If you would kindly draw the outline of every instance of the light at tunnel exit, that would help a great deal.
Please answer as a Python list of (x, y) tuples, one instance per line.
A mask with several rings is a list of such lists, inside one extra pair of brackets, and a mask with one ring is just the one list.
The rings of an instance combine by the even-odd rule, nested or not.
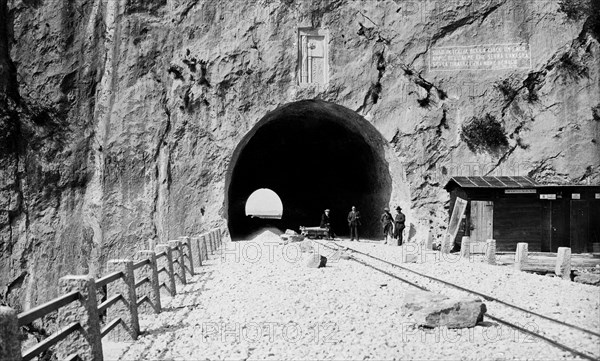
[(283, 205), (278, 195), (272, 190), (266, 188), (262, 188), (253, 192), (249, 197), (246, 203), (245, 210), (246, 215), (267, 219), (281, 219), (283, 212)]

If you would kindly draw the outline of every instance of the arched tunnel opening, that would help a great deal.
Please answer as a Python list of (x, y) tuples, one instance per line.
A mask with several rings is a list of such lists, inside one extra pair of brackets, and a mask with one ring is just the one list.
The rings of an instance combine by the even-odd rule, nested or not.
[[(336, 235), (345, 236), (349, 234), (347, 215), (353, 205), (361, 212), (360, 238), (381, 238), (382, 234), (379, 218), (384, 207), (389, 205), (392, 188), (392, 179), (384, 153), (385, 141), (379, 132), (366, 120), (354, 111), (333, 103), (317, 100), (304, 100), (285, 105), (265, 115), (241, 141), (234, 153), (228, 171), (226, 184), (227, 194), (225, 201), (227, 209), (229, 231), (233, 240), (242, 240), (264, 227), (275, 227), (281, 230), (292, 229), (298, 232), (300, 226), (318, 226), (324, 209), (329, 208), (333, 228)], [(244, 215), (247, 198), (259, 188), (269, 188), (278, 194), (283, 204), (283, 214), (281, 219), (263, 219)]]

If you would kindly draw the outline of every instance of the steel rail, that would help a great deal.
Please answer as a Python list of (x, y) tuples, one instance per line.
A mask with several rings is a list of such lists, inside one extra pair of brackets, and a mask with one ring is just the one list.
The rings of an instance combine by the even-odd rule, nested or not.
[[(486, 316), (494, 320), (540, 339), (558, 348), (571, 353), (579, 357), (592, 361), (598, 361), (598, 358), (589, 355), (558, 342), (543, 335), (501, 319), (486, 312)], [(382, 259), (354, 249), (349, 247), (343, 247), (332, 241), (339, 249), (347, 249), (374, 259), (391, 266), (406, 270), (418, 275), (459, 289), (471, 293), (486, 296), (479, 293), (430, 276), (425, 275)], [(350, 254), (349, 259), (380, 272), (400, 281), (408, 284), (424, 291), (430, 291), (427, 288), (416, 284), (392, 273), (358, 259)], [(542, 318), (551, 320), (569, 327), (580, 330), (577, 326), (573, 327), (569, 324), (543, 316)], [(523, 312), (536, 315), (536, 313), (514, 306)], [(502, 301), (498, 302), (508, 306), (513, 306)], [(319, 243), (331, 249), (335, 248), (321, 243)], [(584, 331), (596, 335), (592, 332), (584, 329), (580, 329)], [(494, 301), (492, 298), (490, 301)]]
[[(589, 330), (563, 321), (557, 320), (552, 318), (521, 307), (482, 293), (462, 287), (446, 281), (414, 271), (408, 268), (366, 253), (349, 247), (344, 247), (359, 254), (369, 257), (386, 264), (415, 274), (446, 285), (481, 297), (488, 301), (497, 302), (506, 306), (541, 318), (565, 326), (570, 327), (597, 337), (600, 337), (600, 333)], [(341, 246), (335, 244), (339, 247), (343, 247)]]

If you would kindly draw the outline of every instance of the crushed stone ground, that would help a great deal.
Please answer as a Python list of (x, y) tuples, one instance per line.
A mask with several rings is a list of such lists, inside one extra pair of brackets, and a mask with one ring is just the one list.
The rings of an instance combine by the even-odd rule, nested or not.
[[(403, 359), (440, 360), (547, 360), (576, 359), (572, 355), (515, 330), (488, 320), (475, 328), (458, 330), (419, 328), (401, 312), (401, 299), (411, 286), (349, 260), (328, 263), (327, 268), (313, 269), (304, 267), (306, 254), (300, 253), (296, 245), (281, 245), (276, 234), (266, 231), (251, 241), (224, 244), (224, 253), (214, 255), (176, 296), (163, 298), (163, 313), (156, 315), (140, 315), (142, 334), (136, 342), (104, 342), (105, 360), (323, 360), (380, 360)], [(439, 262), (410, 265), (415, 269), (450, 278), (461, 285), (529, 306), (538, 311), (597, 330), (600, 304), (598, 288), (527, 274), (474, 262)], [(351, 245), (395, 260), (397, 247), (353, 242)], [(489, 312), (499, 311), (499, 307), (487, 303)], [(565, 338), (576, 337), (565, 331), (559, 335)]]

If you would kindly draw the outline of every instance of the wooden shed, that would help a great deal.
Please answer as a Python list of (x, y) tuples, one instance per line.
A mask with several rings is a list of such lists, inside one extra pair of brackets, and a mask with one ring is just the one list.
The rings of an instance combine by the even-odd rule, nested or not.
[(449, 192), (451, 197), (450, 212), (452, 212), (457, 197), (465, 199), (468, 203), (464, 218), (455, 241), (460, 242), (462, 235), (469, 235), (475, 242), (495, 238), (498, 251), (514, 251), (518, 242), (528, 242), (530, 251), (556, 252), (559, 247), (571, 247), (573, 253), (600, 252), (600, 185), (546, 185), (537, 183), (528, 177), (516, 176), (486, 177), (452, 177), (444, 188)]

